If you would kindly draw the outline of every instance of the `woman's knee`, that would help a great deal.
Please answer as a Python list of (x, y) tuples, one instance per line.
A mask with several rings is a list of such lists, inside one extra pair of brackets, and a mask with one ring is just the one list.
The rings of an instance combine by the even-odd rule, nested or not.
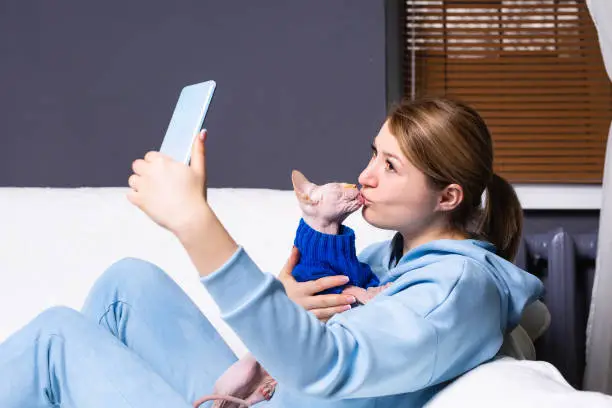
[(30, 324), (34, 326), (36, 329), (41, 330), (49, 334), (59, 334), (64, 332), (71, 328), (77, 327), (83, 324), (86, 319), (80, 312), (71, 308), (64, 306), (55, 306), (45, 310), (35, 317)]
[(114, 263), (105, 270), (95, 283), (92, 291), (114, 292), (129, 293), (135, 290), (139, 292), (146, 288), (160, 284), (167, 284), (168, 280), (171, 280), (165, 272), (158, 266), (148, 261), (136, 258), (126, 257)]
[(94, 342), (101, 338), (105, 335), (105, 331), (96, 323), (77, 310), (64, 306), (56, 306), (45, 310), (33, 319), (22, 331), (27, 338), (34, 339), (35, 342), (50, 347), (56, 344), (55, 340), (59, 339), (62, 344), (69, 343), (73, 345), (79, 344), (83, 345), (92, 346)]

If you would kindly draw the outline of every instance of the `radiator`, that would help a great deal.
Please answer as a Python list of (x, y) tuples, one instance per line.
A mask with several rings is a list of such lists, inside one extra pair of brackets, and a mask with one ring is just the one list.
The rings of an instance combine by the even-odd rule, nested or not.
[(548, 330), (536, 343), (537, 359), (547, 361), (554, 365), (575, 388), (581, 389), (585, 360), (586, 328), (595, 268), (597, 241), (597, 233), (571, 234), (561, 228), (542, 234), (527, 235), (523, 237), (515, 263), (520, 267), (536, 275), (543, 281), (545, 288), (543, 300), (551, 312), (551, 324)]

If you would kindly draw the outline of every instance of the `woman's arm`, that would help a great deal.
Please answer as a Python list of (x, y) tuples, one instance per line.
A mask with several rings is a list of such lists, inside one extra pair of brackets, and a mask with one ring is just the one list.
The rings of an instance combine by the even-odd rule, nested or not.
[(425, 271), (412, 271), (413, 278), (393, 287), (398, 291), (391, 296), (383, 296), (366, 305), (335, 316), (324, 325), (287, 298), (282, 286), (272, 275), (262, 273), (241, 247), (221, 269), (201, 279), (220, 308), (222, 316), (271, 375), (281, 383), (309, 394), (325, 398), (361, 398), (413, 392), (452, 378), (493, 357), (502, 343), (500, 300), (495, 284), (474, 271), (464, 275), (460, 265), (441, 262)]
[(238, 246), (206, 202), (202, 201), (191, 222), (178, 229), (173, 232), (186, 250), (200, 276), (204, 277), (218, 269), (229, 260), (234, 253), (238, 250)]

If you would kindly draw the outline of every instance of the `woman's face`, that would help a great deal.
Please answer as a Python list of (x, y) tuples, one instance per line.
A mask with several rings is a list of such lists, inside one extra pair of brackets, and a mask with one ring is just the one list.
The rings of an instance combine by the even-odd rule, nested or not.
[(436, 209), (440, 194), (432, 189), (427, 182), (426, 176), (408, 161), (401, 151), (396, 138), (391, 134), (386, 121), (374, 140), (372, 158), (359, 177), (359, 182), (362, 186), (361, 192), (365, 201), (362, 211), (364, 219), (369, 223), (379, 228), (395, 230), (407, 235), (417, 235), (432, 225), (435, 216), (439, 216)]

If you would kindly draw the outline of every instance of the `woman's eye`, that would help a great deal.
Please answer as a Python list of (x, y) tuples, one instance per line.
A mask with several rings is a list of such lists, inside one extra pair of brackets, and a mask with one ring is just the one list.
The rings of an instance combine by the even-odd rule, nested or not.
[(389, 171), (394, 171), (394, 168), (392, 163), (388, 160), (386, 162), (386, 170)]

